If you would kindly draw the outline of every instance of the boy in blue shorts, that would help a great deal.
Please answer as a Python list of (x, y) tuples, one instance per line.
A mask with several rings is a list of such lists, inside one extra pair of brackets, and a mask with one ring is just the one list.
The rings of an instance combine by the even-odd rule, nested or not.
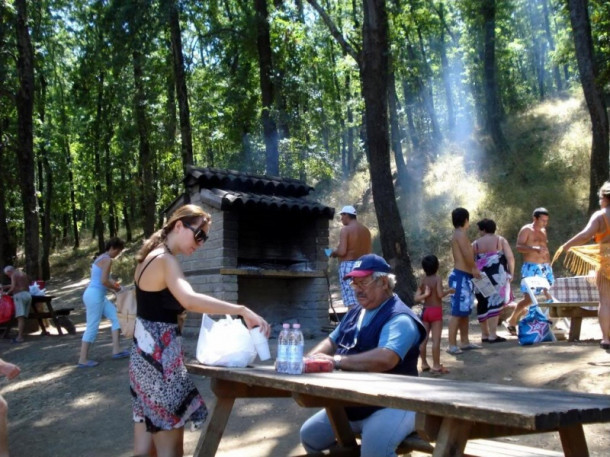
[[(470, 343), (468, 334), (469, 330), (469, 317), (474, 304), (474, 286), (472, 282), (472, 277), (481, 278), (480, 273), (475, 264), (473, 250), (467, 234), (469, 223), (469, 212), (464, 208), (457, 208), (452, 211), (452, 222), (455, 229), (451, 240), (452, 252), (454, 260), (454, 268), (449, 277), (449, 287), (456, 290), (451, 299), (451, 316), (449, 322), (448, 335), (449, 345), (447, 352), (454, 355), (461, 354), (463, 350), (480, 349), (482, 346)], [(457, 347), (457, 332), (459, 328), (461, 345)]]

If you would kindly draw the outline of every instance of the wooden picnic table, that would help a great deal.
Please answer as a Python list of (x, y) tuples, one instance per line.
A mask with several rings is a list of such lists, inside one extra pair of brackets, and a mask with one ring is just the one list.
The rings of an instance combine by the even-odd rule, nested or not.
[(344, 410), (344, 406), (362, 404), (411, 410), (418, 412), (417, 425), (418, 434), (428, 440), (435, 441), (433, 457), (461, 457), (468, 439), (497, 437), (558, 431), (565, 456), (574, 457), (587, 457), (589, 454), (582, 424), (610, 422), (610, 396), (444, 379), (411, 377), (386, 374), (336, 371), (331, 373), (311, 373), (300, 375), (277, 374), (271, 366), (258, 366), (251, 368), (234, 368), (212, 367), (189, 362), (186, 367), (191, 374), (208, 376), (217, 401), (206, 429), (201, 435), (193, 457), (215, 456), (236, 398), (280, 398), (291, 397), (300, 405), (306, 407), (325, 407), (340, 445), (336, 451), (342, 455), (359, 455), (356, 440), (349, 426)]
[(599, 302), (556, 302), (552, 303), (543, 303), (539, 306), (549, 308), (549, 318), (570, 318), (568, 341), (578, 341), (580, 338), (582, 323), (582, 319), (586, 317), (598, 317), (598, 310)]
[[(48, 334), (44, 320), (51, 319), (58, 332), (59, 335), (63, 335), (62, 326), (66, 329), (69, 334), (75, 334), (76, 330), (73, 324), (68, 317), (70, 313), (74, 308), (69, 308), (53, 309), (52, 301), (56, 296), (48, 295), (32, 295), (32, 300), (28, 319), (35, 319), (38, 323), (42, 334)], [(11, 328), (16, 324), (16, 318), (14, 318), (8, 322), (7, 321), (3, 337), (8, 338)]]

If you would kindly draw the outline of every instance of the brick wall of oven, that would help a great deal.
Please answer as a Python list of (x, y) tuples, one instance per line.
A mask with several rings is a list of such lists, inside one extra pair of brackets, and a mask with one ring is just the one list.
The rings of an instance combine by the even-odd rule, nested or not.
[[(282, 278), (254, 276), (221, 275), (218, 271), (222, 268), (237, 268), (238, 217), (235, 212), (221, 211), (201, 202), (198, 194), (191, 194), (191, 202), (201, 206), (212, 215), (212, 225), (209, 239), (203, 248), (198, 250), (191, 257), (182, 257), (180, 260), (187, 278), (195, 290), (230, 302), (244, 304), (263, 316), (272, 324), (280, 324), (285, 321), (300, 322), (308, 335), (318, 336), (322, 327), (328, 324), (328, 285), (325, 277), (301, 278)], [(315, 246), (311, 249), (315, 251), (311, 268), (320, 271), (326, 271), (328, 264), (324, 251), (329, 241), (328, 220), (319, 217), (315, 224)], [(185, 332), (198, 332), (201, 320), (200, 314), (188, 313)]]

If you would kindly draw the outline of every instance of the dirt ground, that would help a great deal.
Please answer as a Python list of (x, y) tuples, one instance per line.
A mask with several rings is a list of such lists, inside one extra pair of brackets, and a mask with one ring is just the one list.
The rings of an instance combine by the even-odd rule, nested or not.
[[(132, 455), (133, 430), (128, 382), (128, 360), (111, 360), (111, 342), (108, 322), (101, 327), (99, 337), (90, 354), (101, 365), (91, 369), (78, 369), (76, 365), (84, 323), (84, 310), (80, 298), (86, 284), (57, 281), (48, 284), (47, 290), (58, 297), (53, 303), (57, 307), (75, 307), (70, 317), (77, 326), (77, 335), (58, 336), (54, 328), (48, 337), (35, 333), (28, 336), (25, 344), (11, 344), (9, 339), (1, 340), (2, 358), (21, 366), (21, 375), (13, 381), (0, 380), (0, 392), (9, 403), (9, 444), (12, 457), (27, 457), (100, 456), (127, 457)], [(545, 387), (570, 391), (610, 394), (610, 354), (599, 348), (600, 332), (595, 319), (585, 319), (583, 323), (582, 342), (572, 343), (564, 341), (520, 348), (515, 337), (510, 337), (507, 343), (487, 345), (481, 350), (467, 352), (459, 356), (441, 355), (442, 363), (451, 370), (447, 378), (526, 386)], [(301, 424), (314, 411), (298, 407), (292, 400), (284, 399), (237, 401), (217, 456), (283, 457), (305, 453), (298, 441), (298, 431)], [(610, 445), (610, 424), (585, 426), (591, 456), (607, 456)], [(506, 440), (561, 451), (558, 435), (552, 434), (510, 438)], [(207, 379), (195, 378), (195, 382), (210, 407), (215, 403)], [(200, 432), (187, 430), (185, 436), (185, 455), (192, 455)], [(186, 335), (185, 350), (187, 358), (193, 358), (196, 335)], [(474, 319), (471, 323), (471, 342), (480, 341), (480, 331)], [(308, 346), (312, 346), (318, 341), (308, 340)], [(508, 337), (503, 328), (498, 334)], [(271, 340), (273, 355), (276, 340)], [(446, 348), (446, 324), (443, 344)]]

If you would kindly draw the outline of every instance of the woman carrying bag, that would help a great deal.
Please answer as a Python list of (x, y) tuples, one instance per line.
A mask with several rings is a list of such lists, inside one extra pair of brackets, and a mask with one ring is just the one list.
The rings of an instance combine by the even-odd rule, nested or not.
[(196, 205), (185, 205), (177, 210), (166, 223), (164, 227), (146, 241), (136, 257), (138, 263), (134, 276), (137, 300), (137, 313), (134, 338), (130, 360), (130, 384), (133, 401), (134, 437), (134, 454), (140, 456), (179, 457), (183, 455), (183, 443), (184, 425), (186, 421), (200, 422), (206, 419), (207, 410), (204, 402), (188, 375), (183, 359), (181, 334), (178, 324), (178, 317), (184, 310), (200, 313), (240, 315), (249, 329), (259, 325), (267, 337), (270, 330), (268, 322), (246, 307), (229, 303), (194, 291), (186, 280), (175, 254), (191, 255), (207, 241), (211, 221), (210, 216)]
[(121, 286), (112, 280), (110, 275), (112, 262), (124, 249), (124, 241), (117, 236), (108, 240), (105, 245), (105, 252), (95, 258), (91, 268), (91, 280), (83, 295), (83, 299), (86, 309), (86, 329), (83, 335), (78, 367), (83, 368), (89, 368), (97, 366), (99, 362), (87, 359), (90, 346), (96, 339), (102, 317), (108, 318), (112, 324), (111, 330), (112, 334), (112, 358), (117, 359), (129, 357), (129, 351), (121, 351), (119, 343), (120, 326), (115, 305), (106, 297), (108, 290), (116, 292), (120, 290)]

